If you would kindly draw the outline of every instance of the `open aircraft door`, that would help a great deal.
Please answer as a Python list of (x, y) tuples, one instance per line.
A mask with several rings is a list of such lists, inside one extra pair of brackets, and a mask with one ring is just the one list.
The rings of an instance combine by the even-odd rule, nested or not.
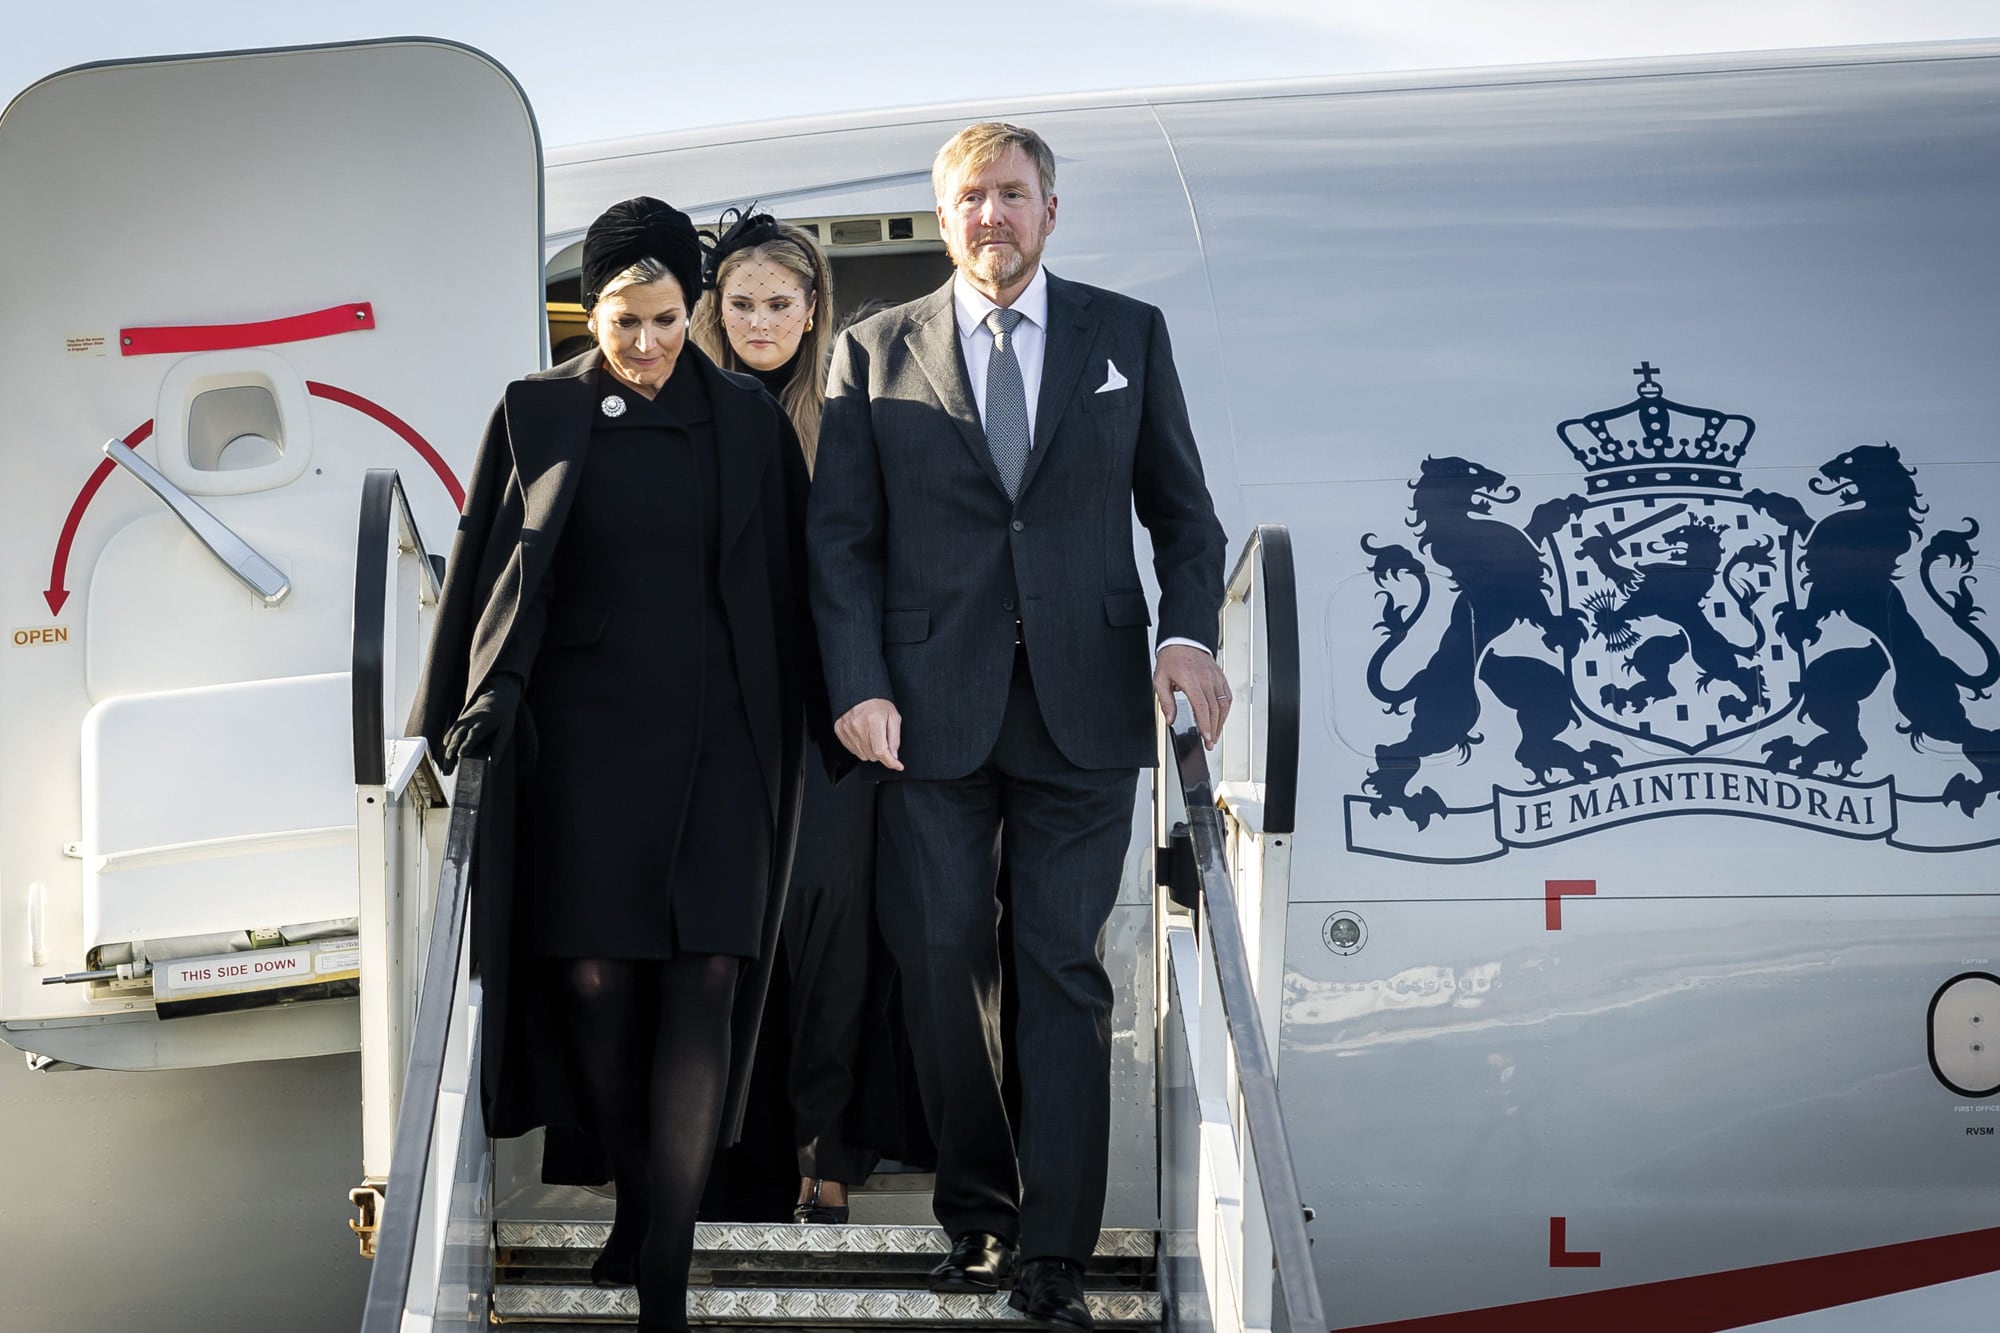
[[(395, 467), (430, 549), (447, 549), (477, 440), (504, 382), (540, 363), (541, 161), (531, 110), (509, 74), (475, 51), (436, 41), (399, 41), (79, 67), (33, 85), (0, 120), (0, 606), (0, 1037), (49, 1058), (108, 1069), (182, 1067), (350, 1050), (357, 1044), (357, 743), (350, 665), (355, 633), (357, 510), (368, 470)], [(423, 645), (411, 602), (392, 641), (383, 712), (399, 730)]]

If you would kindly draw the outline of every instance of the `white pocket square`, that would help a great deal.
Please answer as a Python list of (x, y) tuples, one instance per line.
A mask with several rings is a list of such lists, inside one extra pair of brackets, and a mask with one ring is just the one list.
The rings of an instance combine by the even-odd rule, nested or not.
[(1100, 394), (1122, 389), (1127, 386), (1128, 380), (1120, 372), (1112, 361), (1107, 360), (1107, 380), (1093, 392)]

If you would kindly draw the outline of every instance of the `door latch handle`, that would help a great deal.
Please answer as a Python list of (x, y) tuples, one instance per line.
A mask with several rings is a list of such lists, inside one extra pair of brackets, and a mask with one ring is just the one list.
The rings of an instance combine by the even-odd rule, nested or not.
[(225, 567), (268, 606), (276, 606), (284, 600), (292, 587), (286, 575), (239, 536), (119, 438), (105, 442), (104, 454), (139, 480), (158, 496)]

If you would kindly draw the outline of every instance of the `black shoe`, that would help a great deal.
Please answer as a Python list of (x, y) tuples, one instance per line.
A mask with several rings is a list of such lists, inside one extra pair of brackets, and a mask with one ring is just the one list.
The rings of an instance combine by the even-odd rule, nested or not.
[(970, 1231), (957, 1238), (948, 1257), (929, 1272), (930, 1291), (943, 1293), (996, 1291), (1013, 1273), (1016, 1247), (1010, 1242), (988, 1232)]
[(636, 1257), (627, 1254), (615, 1253), (607, 1249), (594, 1260), (590, 1269), (590, 1277), (593, 1284), (600, 1287), (631, 1287), (636, 1285), (637, 1266)]
[(849, 1208), (846, 1204), (836, 1205), (822, 1203), (820, 1196), (823, 1182), (815, 1177), (811, 1182), (806, 1200), (796, 1205), (792, 1214), (794, 1223), (831, 1224), (846, 1224), (849, 1219)]
[(1045, 1257), (1023, 1262), (1009, 1298), (1010, 1307), (1023, 1314), (1026, 1320), (1043, 1328), (1071, 1333), (1089, 1333), (1094, 1325), (1081, 1286), (1082, 1265), (1068, 1259)]

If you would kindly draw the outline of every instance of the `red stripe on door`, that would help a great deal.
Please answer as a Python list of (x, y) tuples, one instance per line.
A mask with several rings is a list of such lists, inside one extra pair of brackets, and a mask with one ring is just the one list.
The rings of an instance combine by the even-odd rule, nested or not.
[(2000, 1271), (2000, 1227), (1843, 1253), (1502, 1306), (1368, 1325), (1345, 1333), (1647, 1333), (1717, 1333), (1761, 1322), (1840, 1306)]
[(280, 319), (244, 324), (171, 326), (120, 329), (120, 350), (124, 356), (228, 350), (301, 341), (375, 328), (375, 319), (371, 302), (356, 302)]

